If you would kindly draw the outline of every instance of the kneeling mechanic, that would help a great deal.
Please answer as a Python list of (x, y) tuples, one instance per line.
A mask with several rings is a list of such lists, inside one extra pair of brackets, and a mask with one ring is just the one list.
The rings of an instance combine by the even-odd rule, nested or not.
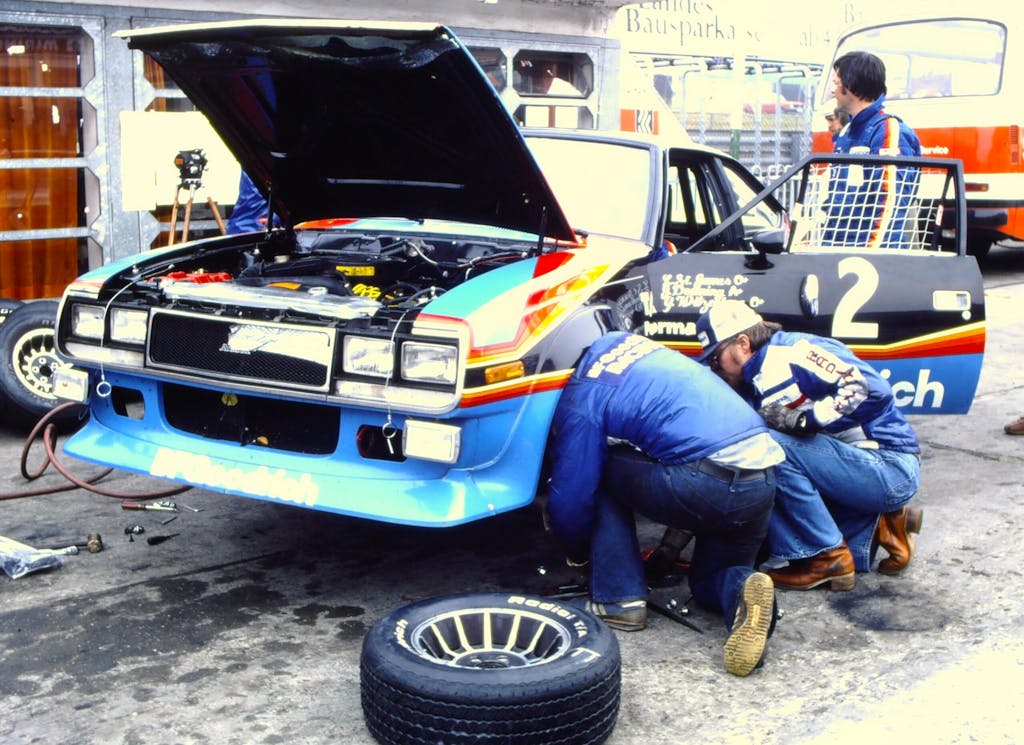
[(701, 365), (649, 339), (615, 331), (601, 338), (583, 355), (561, 395), (554, 415), (551, 472), (547, 506), (553, 532), (567, 551), (571, 563), (590, 564), (590, 596), (585, 606), (613, 628), (630, 631), (645, 628), (648, 591), (633, 510), (658, 523), (692, 531), (697, 538), (689, 574), (690, 591), (700, 605), (723, 613), (730, 632), (724, 646), (724, 665), (729, 672), (743, 677), (760, 665), (774, 622), (774, 588), (768, 575), (754, 571), (754, 563), (766, 534), (775, 486), (772, 467), (784, 458), (761, 419), (725, 383)]
[(872, 368), (836, 339), (783, 330), (779, 324), (767, 321), (741, 301), (720, 301), (698, 319), (696, 331), (703, 347), (702, 359), (761, 413), (787, 457), (777, 468), (777, 494), (768, 533), (768, 548), (772, 559), (789, 561), (786, 567), (768, 570), (777, 587), (803, 590), (827, 583), (835, 590), (853, 589), (857, 571), (870, 571), (879, 545), (889, 554), (878, 563), (878, 572), (897, 575), (907, 567), (914, 551), (913, 534), (920, 531), (922, 510), (907, 506), (918, 490), (920, 477), (919, 444), (913, 429), (895, 405), (890, 385)]

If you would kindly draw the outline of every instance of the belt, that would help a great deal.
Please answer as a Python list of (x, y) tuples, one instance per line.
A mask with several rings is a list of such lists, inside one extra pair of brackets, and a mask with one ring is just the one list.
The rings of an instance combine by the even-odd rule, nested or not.
[(696, 466), (696, 470), (719, 479), (726, 481), (744, 482), (765, 479), (765, 469), (742, 469), (723, 466), (704, 458), (697, 462), (688, 464), (691, 467)]

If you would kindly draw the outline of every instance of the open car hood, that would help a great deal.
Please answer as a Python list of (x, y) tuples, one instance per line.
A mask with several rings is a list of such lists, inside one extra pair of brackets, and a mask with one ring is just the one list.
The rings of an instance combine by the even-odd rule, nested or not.
[(118, 32), (133, 47), (153, 57), (208, 119), (286, 224), (336, 217), (438, 218), (514, 229), (571, 241), (575, 236), (506, 108), (469, 52), (447, 27), (421, 24), (370, 24), (335, 21), (249, 21), (180, 26)]

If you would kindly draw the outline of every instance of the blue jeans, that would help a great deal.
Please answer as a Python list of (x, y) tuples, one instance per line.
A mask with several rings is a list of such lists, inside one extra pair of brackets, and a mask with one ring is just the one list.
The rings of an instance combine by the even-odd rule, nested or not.
[(617, 602), (648, 597), (648, 589), (635, 527), (634, 511), (664, 525), (692, 531), (697, 537), (689, 574), (690, 589), (696, 601), (706, 608), (723, 612), (727, 624), (731, 629), (743, 583), (754, 570), (757, 554), (766, 536), (776, 483), (771, 468), (746, 481), (698, 471), (699, 463), (666, 465), (650, 459), (629, 447), (613, 447), (604, 473), (591, 549), (591, 596), (597, 602)]
[(919, 487), (920, 465), (917, 455), (881, 449), (858, 448), (828, 436), (800, 437), (772, 431), (771, 435), (785, 450), (787, 460), (776, 466), (777, 490), (768, 533), (768, 545), (772, 558), (792, 560), (810, 557), (839, 546), (845, 540), (851, 551), (858, 571), (869, 571), (873, 560), (873, 540), (880, 514), (900, 509), (912, 499)]

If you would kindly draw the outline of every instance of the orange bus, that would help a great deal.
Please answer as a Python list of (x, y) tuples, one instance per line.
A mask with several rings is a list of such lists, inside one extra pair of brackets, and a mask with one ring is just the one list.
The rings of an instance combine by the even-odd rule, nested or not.
[[(831, 61), (850, 51), (869, 51), (885, 61), (887, 82), (886, 111), (898, 116), (918, 133), (924, 155), (963, 160), (968, 203), (968, 253), (983, 258), (995, 241), (1024, 241), (1024, 166), (1021, 159), (1020, 132), (1024, 108), (1024, 23), (977, 17), (946, 17), (877, 22), (850, 30), (839, 38)], [(831, 152), (832, 144), (824, 116), (834, 105), (831, 88), (832, 62), (824, 67), (819, 93), (820, 110), (814, 118), (812, 137), (814, 152)]]

